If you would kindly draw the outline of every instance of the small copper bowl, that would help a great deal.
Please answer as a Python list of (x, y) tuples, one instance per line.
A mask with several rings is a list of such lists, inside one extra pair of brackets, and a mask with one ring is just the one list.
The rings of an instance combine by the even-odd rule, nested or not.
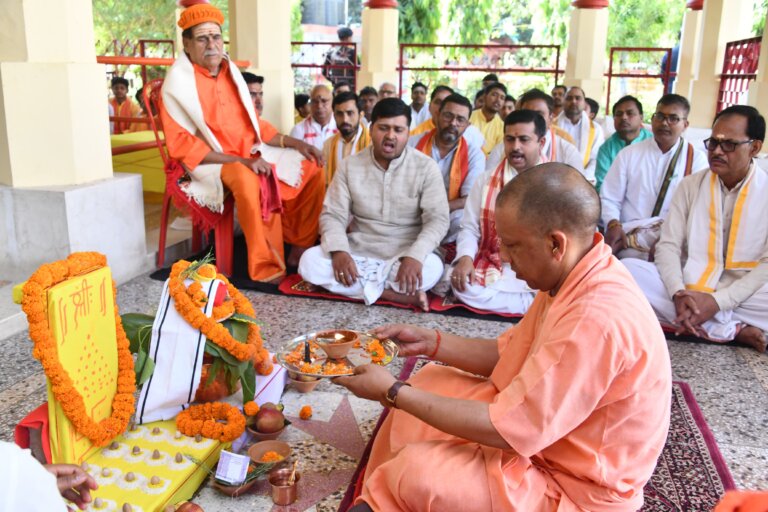
[(289, 381), (292, 387), (301, 393), (307, 393), (313, 391), (321, 381), (318, 377), (313, 380), (302, 380), (296, 379), (289, 377)]
[(237, 485), (228, 485), (220, 483), (214, 480), (212, 486), (222, 493), (228, 496), (233, 497), (237, 497), (246, 493), (257, 483), (258, 479), (254, 479), (250, 481), (243, 484)]
[(273, 451), (281, 455), (283, 459), (273, 464), (278, 464), (286, 460), (291, 455), (291, 448), (289, 444), (281, 441), (270, 440), (268, 441), (264, 441), (253, 444), (248, 450), (248, 454), (254, 464), (259, 465), (270, 464), (260, 461), (264, 454), (270, 451)]
[(281, 429), (275, 432), (269, 433), (263, 433), (258, 431), (251, 426), (246, 426), (247, 430), (254, 438), (257, 442), (277, 439), (285, 430), (287, 425)]
[(281, 506), (293, 504), (298, 498), (297, 488), (302, 474), (297, 471), (292, 485), (288, 484), (293, 468), (291, 467), (274, 469), (269, 476), (269, 482), (272, 487), (272, 498), (274, 503)]
[(314, 339), (330, 359), (342, 359), (347, 355), (349, 351), (359, 339), (358, 335), (355, 331), (339, 329), (337, 330), (328, 330), (317, 333)]

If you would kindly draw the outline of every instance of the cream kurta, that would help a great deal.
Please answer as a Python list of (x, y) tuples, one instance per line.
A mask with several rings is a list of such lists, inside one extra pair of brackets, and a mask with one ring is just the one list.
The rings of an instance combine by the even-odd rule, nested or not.
[(643, 487), (650, 478), (667, 437), (671, 391), (671, 371), (666, 342), (652, 310), (628, 272), (596, 234), (594, 247), (575, 267), (556, 296), (540, 292), (522, 322), (499, 337), (499, 361), (489, 378), (477, 377), (452, 368), (430, 365), (410, 380), (412, 385), (444, 396), (488, 402), (492, 424), (513, 449), (503, 450), (471, 442), (440, 432), (403, 411), (392, 410), (377, 435), (366, 472), (362, 499), (375, 510), (462, 511), (637, 511), (643, 504)]
[(372, 145), (364, 150), (342, 161), (328, 189), (320, 218), (321, 244), (324, 252), (343, 251), (362, 256), (385, 260), (407, 255), (421, 262), (435, 249), (448, 231), (449, 221), (449, 209), (442, 176), (435, 162), (415, 149), (406, 147), (400, 157), (390, 162), (386, 172), (374, 161)]

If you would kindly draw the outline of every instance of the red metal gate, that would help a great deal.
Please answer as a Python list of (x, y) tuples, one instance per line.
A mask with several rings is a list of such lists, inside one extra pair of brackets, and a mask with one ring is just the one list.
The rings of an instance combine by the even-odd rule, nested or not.
[[(291, 66), (294, 70), (296, 90), (310, 89), (312, 84), (321, 84), (325, 79), (324, 75), (325, 71), (339, 70), (345, 75), (351, 70), (350, 85), (353, 90), (357, 91), (357, 71), (359, 70), (357, 44), (353, 42), (349, 43), (314, 41), (316, 42), (291, 42), (293, 53)], [(337, 47), (352, 47), (352, 64), (344, 65), (325, 64), (326, 56)], [(303, 83), (297, 75), (296, 71), (302, 69), (309, 70), (310, 74), (308, 83)]]
[(737, 41), (727, 43), (725, 52), (720, 86), (717, 103), (717, 113), (729, 106), (745, 102), (750, 82), (756, 78), (761, 44), (761, 36)]

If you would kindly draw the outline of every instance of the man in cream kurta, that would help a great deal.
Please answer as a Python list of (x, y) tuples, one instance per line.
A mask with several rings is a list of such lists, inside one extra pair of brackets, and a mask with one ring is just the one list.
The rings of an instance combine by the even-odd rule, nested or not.
[(355, 375), (334, 380), (360, 397), (378, 401), (392, 407), (376, 436), (354, 511), (488, 512), (493, 511), (560, 512), (590, 511), (635, 512), (643, 507), (643, 488), (652, 474), (667, 437), (672, 378), (667, 345), (650, 306), (622, 264), (614, 258), (595, 230), (599, 217), (599, 197), (579, 173), (559, 163), (547, 163), (517, 175), (504, 189), (497, 202), (497, 224), (505, 261), (534, 288), (541, 290), (522, 322), (495, 339), (469, 338), (422, 327), (395, 325), (374, 329), (375, 335), (400, 339), (401, 356), (425, 355), (446, 365), (428, 364), (405, 384), (377, 364), (358, 367)]
[(764, 332), (768, 329), (768, 200), (768, 173), (755, 164), (753, 158), (761, 149), (765, 134), (765, 122), (755, 108), (740, 105), (731, 107), (719, 113), (707, 143), (710, 169), (685, 178), (676, 191), (656, 249), (655, 265), (636, 259), (623, 260), (645, 293), (659, 318), (676, 326), (679, 333), (686, 332), (718, 341), (738, 340), (763, 352), (767, 346)]
[(372, 146), (342, 161), (327, 192), (320, 221), (321, 245), (304, 252), (299, 267), (299, 272), (305, 280), (335, 293), (365, 300), (370, 305), (380, 298), (415, 305), (427, 310), (426, 291), (436, 284), (442, 274), (443, 266), (438, 256), (433, 253), (447, 232), (449, 224), (448, 202), (440, 172), (434, 160), (407, 145), (410, 108), (398, 98), (387, 98), (377, 103), (372, 114), (371, 132)]
[(454, 295), (462, 302), (474, 308), (505, 314), (521, 314), (526, 312), (533, 300), (536, 291), (530, 289), (525, 282), (519, 279), (509, 265), (501, 261), (497, 234), (493, 222), (496, 197), (503, 187), (518, 174), (546, 161), (541, 153), (546, 126), (541, 114), (528, 110), (516, 110), (505, 119), (504, 138), (506, 157), (494, 170), (485, 172), (475, 183), (468, 197), (457, 241), (456, 258), (453, 263), (454, 267), (450, 277)]
[(653, 137), (633, 144), (621, 150), (612, 164), (600, 190), (602, 209), (602, 223), (606, 228), (605, 239), (619, 258), (633, 257), (647, 260), (660, 234), (661, 225), (666, 217), (675, 190), (685, 176), (706, 169), (708, 165), (704, 153), (696, 149), (680, 135), (688, 126), (687, 118), (690, 106), (684, 97), (669, 93), (661, 98), (652, 117), (652, 127)]
[(564, 110), (557, 116), (555, 124), (570, 134), (574, 140), (574, 144), (580, 151), (586, 176), (593, 184), (596, 167), (597, 156), (604, 139), (604, 134), (601, 126), (590, 119), (585, 110), (585, 96), (583, 90), (579, 87), (571, 87), (565, 97)]

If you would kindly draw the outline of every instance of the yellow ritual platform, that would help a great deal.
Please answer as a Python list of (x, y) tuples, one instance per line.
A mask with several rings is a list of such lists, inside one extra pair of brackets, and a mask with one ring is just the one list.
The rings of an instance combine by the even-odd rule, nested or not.
[[(142, 175), (142, 187), (145, 192), (152, 192), (163, 194), (165, 190), (165, 177), (163, 160), (157, 147), (139, 150), (112, 156), (113, 172), (137, 173)], [(154, 131), (150, 130), (136, 132), (111, 135), (111, 147), (115, 148), (155, 141)]]
[[(50, 378), (48, 384), (48, 405), (50, 442), (52, 462), (82, 464), (97, 480), (100, 488), (93, 492), (94, 500), (87, 510), (121, 511), (128, 502), (134, 512), (162, 511), (165, 506), (189, 499), (216, 465), (221, 449), (228, 445), (205, 438), (193, 439), (177, 432), (174, 420), (158, 422), (132, 427), (104, 447), (98, 447), (77, 431), (55, 399)], [(65, 280), (47, 290), (47, 312), (49, 329), (55, 339), (59, 361), (83, 399), (87, 413), (96, 423), (112, 415), (112, 402), (117, 391), (118, 357), (112, 275), (107, 266)]]

